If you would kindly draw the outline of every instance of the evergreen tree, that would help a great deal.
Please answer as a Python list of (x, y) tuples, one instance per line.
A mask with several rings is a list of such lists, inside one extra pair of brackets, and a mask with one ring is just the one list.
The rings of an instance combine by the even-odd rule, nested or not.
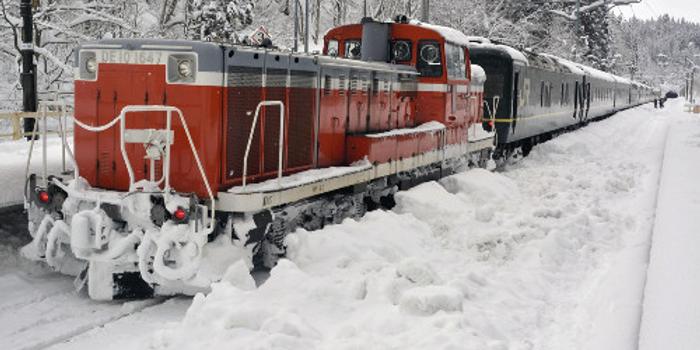
[(604, 71), (611, 71), (613, 63), (612, 61), (611, 46), (612, 40), (609, 28), (609, 23), (608, 8), (603, 6), (580, 14), (581, 32), (584, 48), (582, 58), (594, 67)]
[(254, 2), (251, 0), (187, 0), (185, 28), (186, 37), (190, 39), (219, 42), (239, 42), (243, 37), (238, 33), (253, 23), (253, 16)]

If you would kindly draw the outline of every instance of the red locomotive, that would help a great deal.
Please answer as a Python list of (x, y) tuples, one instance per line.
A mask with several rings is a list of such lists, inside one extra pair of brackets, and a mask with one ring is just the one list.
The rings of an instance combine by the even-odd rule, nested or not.
[(343, 26), (327, 32), (323, 55), (306, 55), (262, 48), (187, 41), (151, 40), (103, 40), (82, 45), (76, 53), (75, 108), (75, 179), (31, 177), (28, 191), (30, 227), (36, 257), (67, 273), (81, 274), (92, 298), (103, 299), (194, 292), (208, 288), (233, 261), (243, 258), (252, 263), (271, 265), (284, 251), (284, 237), (298, 227), (316, 229), (380, 206), (392, 206), (394, 192), (444, 176), (467, 164), (484, 165), (494, 148), (494, 135), (482, 127), (484, 71), (470, 64), (467, 37), (455, 29), (403, 21), (388, 24), (367, 20), (360, 24)]

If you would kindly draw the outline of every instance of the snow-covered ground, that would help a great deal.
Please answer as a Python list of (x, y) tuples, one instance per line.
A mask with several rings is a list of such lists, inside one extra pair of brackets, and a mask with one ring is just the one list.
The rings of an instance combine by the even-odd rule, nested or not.
[[(242, 264), (232, 266), (225, 281), (213, 285), (212, 293), (162, 302), (95, 303), (72, 291), (72, 281), (21, 260), (15, 252), (22, 240), (13, 235), (0, 236), (0, 312), (0, 349), (42, 348), (51, 343), (57, 349), (230, 349), (534, 349), (637, 349), (646, 273), (668, 126), (690, 118), (680, 112), (682, 105), (670, 102), (664, 111), (647, 105), (627, 111), (534, 148), (529, 157), (498, 172), (472, 170), (398, 194), (395, 211), (374, 211), (358, 221), (352, 220), (314, 232), (300, 231), (288, 238), (289, 256), (274, 268), (266, 282), (257, 288)], [(670, 292), (657, 303), (646, 308), (662, 307)], [(700, 122), (695, 122), (696, 131), (686, 136), (700, 135)], [(659, 241), (658, 225), (653, 242)]]
[(498, 174), (476, 169), (399, 194), (395, 211), (370, 213), (364, 218), (310, 233), (302, 231), (288, 238), (289, 259), (281, 261), (265, 284), (256, 289), (242, 268), (228, 280), (214, 285), (210, 295), (198, 295), (182, 321), (156, 333), (150, 346), (160, 349), (226, 349), (235, 344), (238, 348), (313, 349), (635, 349), (637, 344), (644, 283), (660, 172), (667, 129), (673, 113), (642, 106), (537, 147), (528, 158)]
[(700, 213), (700, 154), (700, 115), (687, 114), (685, 118), (677, 118), (670, 128), (663, 165), (662, 180), (660, 184), (658, 202), (645, 295), (640, 341), (640, 350), (668, 349), (700, 349), (700, 304), (698, 298), (700, 291), (700, 221), (697, 217)]

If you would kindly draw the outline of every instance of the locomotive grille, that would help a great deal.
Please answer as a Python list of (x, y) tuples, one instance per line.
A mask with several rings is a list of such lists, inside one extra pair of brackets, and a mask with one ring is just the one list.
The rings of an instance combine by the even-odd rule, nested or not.
[(314, 136), (314, 122), (316, 107), (316, 97), (315, 90), (317, 83), (317, 73), (313, 72), (299, 71), (291, 71), (290, 86), (296, 90), (289, 96), (289, 108), (290, 114), (288, 130), (288, 167), (293, 168), (312, 165), (312, 147)]
[[(227, 99), (228, 104), (227, 143), (227, 170), (226, 177), (230, 179), (242, 177), (244, 155), (253, 118), (246, 113), (254, 110), (262, 99), (262, 68), (229, 66), (227, 83), (229, 87)], [(252, 141), (248, 163), (248, 176), (260, 174), (260, 124), (259, 122)]]
[[(276, 172), (278, 167), (279, 127), (279, 106), (265, 107), (264, 120), (264, 173)], [(287, 70), (283, 69), (268, 69), (266, 73), (266, 95), (264, 99), (274, 101), (282, 101), (286, 107), (287, 103), (286, 98)]]

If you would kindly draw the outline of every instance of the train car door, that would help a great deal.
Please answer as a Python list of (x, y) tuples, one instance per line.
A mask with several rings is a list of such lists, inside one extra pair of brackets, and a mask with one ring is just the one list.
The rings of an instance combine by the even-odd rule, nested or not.
[(512, 120), (512, 126), (513, 130), (515, 129), (518, 115), (519, 96), (520, 92), (519, 89), (520, 75), (520, 71), (516, 69), (513, 76), (513, 86), (512, 109), (510, 117)]
[(579, 81), (575, 81), (574, 101), (574, 108), (573, 119), (577, 119), (579, 111), (579, 97), (580, 85)]
[(589, 81), (585, 86), (585, 96), (586, 94), (585, 101), (586, 105), (585, 106), (585, 113), (583, 119), (583, 121), (587, 121), (590, 109), (591, 91), (591, 85)]

